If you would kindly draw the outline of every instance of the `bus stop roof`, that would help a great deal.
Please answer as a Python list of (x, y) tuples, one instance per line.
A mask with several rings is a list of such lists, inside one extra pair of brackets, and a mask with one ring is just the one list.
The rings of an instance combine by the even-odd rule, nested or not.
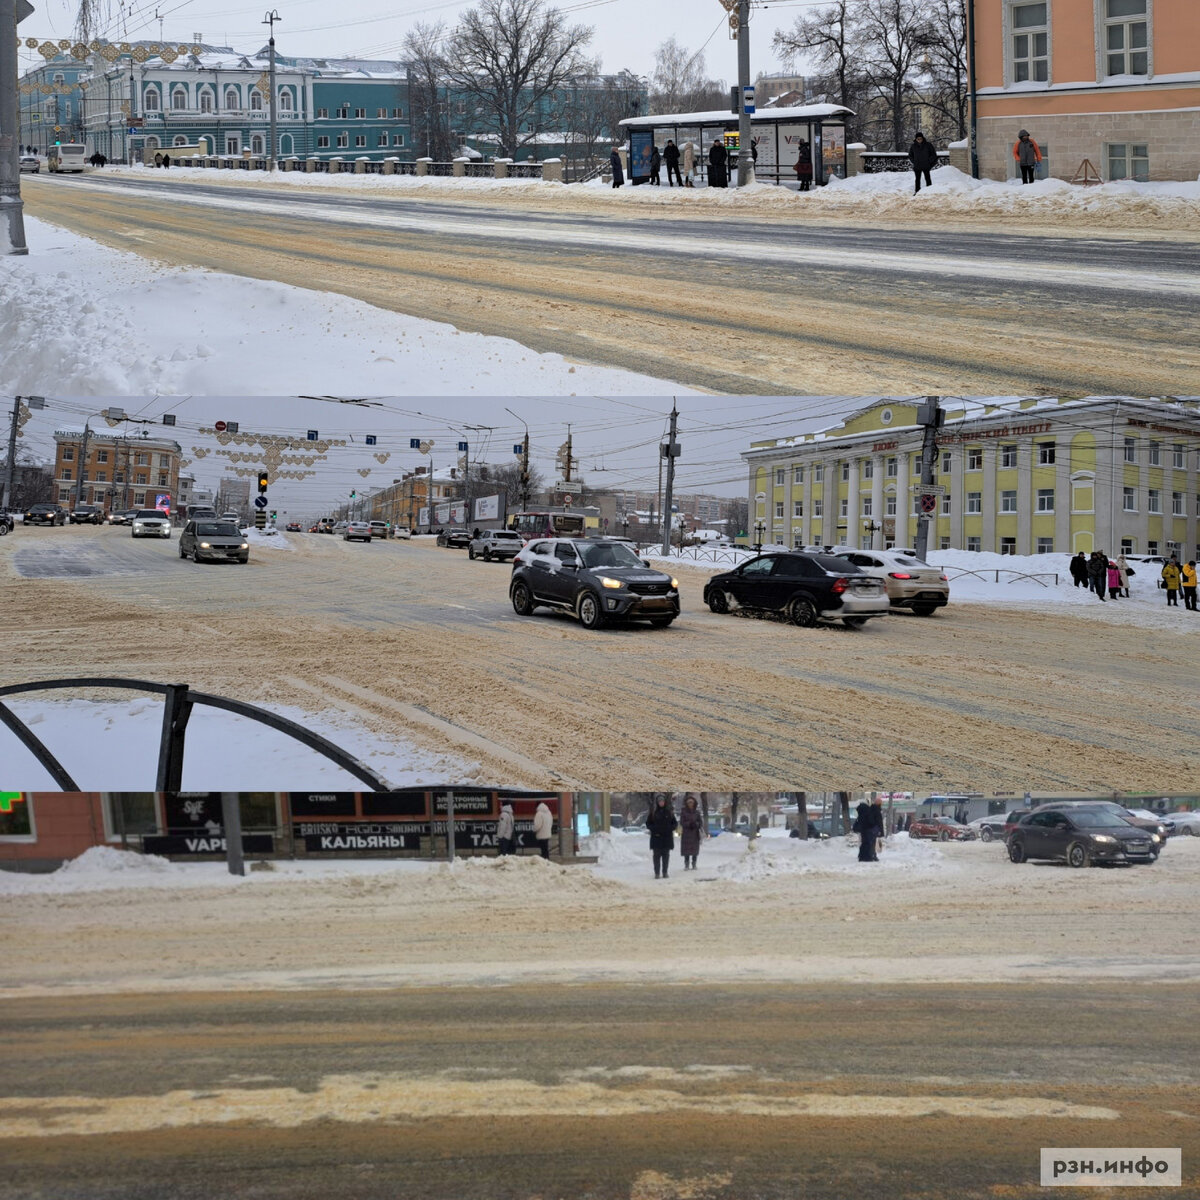
[[(619, 125), (632, 129), (650, 129), (667, 127), (736, 124), (739, 118), (737, 113), (724, 109), (699, 112), (664, 114), (622, 119)], [(759, 109), (749, 117), (752, 123), (764, 123), (795, 122), (834, 117), (840, 114), (852, 114), (852, 110), (836, 104), (814, 104), (802, 106)]]

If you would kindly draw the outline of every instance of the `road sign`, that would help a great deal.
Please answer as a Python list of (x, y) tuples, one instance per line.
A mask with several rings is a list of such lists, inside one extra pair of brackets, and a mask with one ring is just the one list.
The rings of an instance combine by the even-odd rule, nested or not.
[(927, 493), (921, 495), (920, 502), (921, 511), (925, 514), (932, 514), (936, 512), (940, 498), (936, 495)]
[(259, 510), (265, 510), (268, 505), (268, 499), (266, 495), (259, 495), (254, 498), (254, 506)]
[(254, 515), (256, 528), (261, 529), (265, 528), (267, 521), (267, 516), (265, 511), (259, 509)]
[(217, 432), (226, 432), (226, 421), (219, 420), (214, 423), (214, 427)]
[(366, 445), (373, 446), (377, 444), (377, 439), (376, 435), (365, 435), (365, 441)]
[(573, 498), (572, 494), (568, 493), (563, 493), (563, 501), (564, 505), (569, 505), (573, 503)]
[(307, 430), (306, 436), (306, 440), (310, 442), (315, 442), (319, 440), (319, 434), (317, 430)]
[(144, 118), (138, 117), (128, 118), (128, 124), (132, 129), (136, 129), (144, 127)]

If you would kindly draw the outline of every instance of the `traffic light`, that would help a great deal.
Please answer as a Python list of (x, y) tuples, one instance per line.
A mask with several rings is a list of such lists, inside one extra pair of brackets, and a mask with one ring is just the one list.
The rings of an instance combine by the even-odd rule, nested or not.
[(268, 473), (265, 471), (260, 471), (258, 475), (258, 490), (260, 494), (265, 494), (268, 489)]

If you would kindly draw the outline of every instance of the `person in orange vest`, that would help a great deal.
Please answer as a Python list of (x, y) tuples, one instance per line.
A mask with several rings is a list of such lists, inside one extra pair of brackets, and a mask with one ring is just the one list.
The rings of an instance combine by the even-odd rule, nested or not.
[(1020, 169), (1023, 185), (1035, 182), (1037, 165), (1042, 161), (1042, 154), (1036, 141), (1032, 138), (1027, 130), (1021, 129), (1013, 146), (1013, 156)]
[(1189, 560), (1187, 564), (1181, 568), (1181, 582), (1185, 606), (1188, 610), (1197, 611), (1197, 573), (1195, 560)]

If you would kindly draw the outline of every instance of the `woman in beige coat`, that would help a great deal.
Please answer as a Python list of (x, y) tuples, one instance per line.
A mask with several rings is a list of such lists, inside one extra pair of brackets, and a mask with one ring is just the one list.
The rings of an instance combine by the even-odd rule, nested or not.
[(695, 145), (690, 141), (684, 144), (683, 151), (683, 165), (684, 187), (694, 187), (693, 180), (695, 161)]

